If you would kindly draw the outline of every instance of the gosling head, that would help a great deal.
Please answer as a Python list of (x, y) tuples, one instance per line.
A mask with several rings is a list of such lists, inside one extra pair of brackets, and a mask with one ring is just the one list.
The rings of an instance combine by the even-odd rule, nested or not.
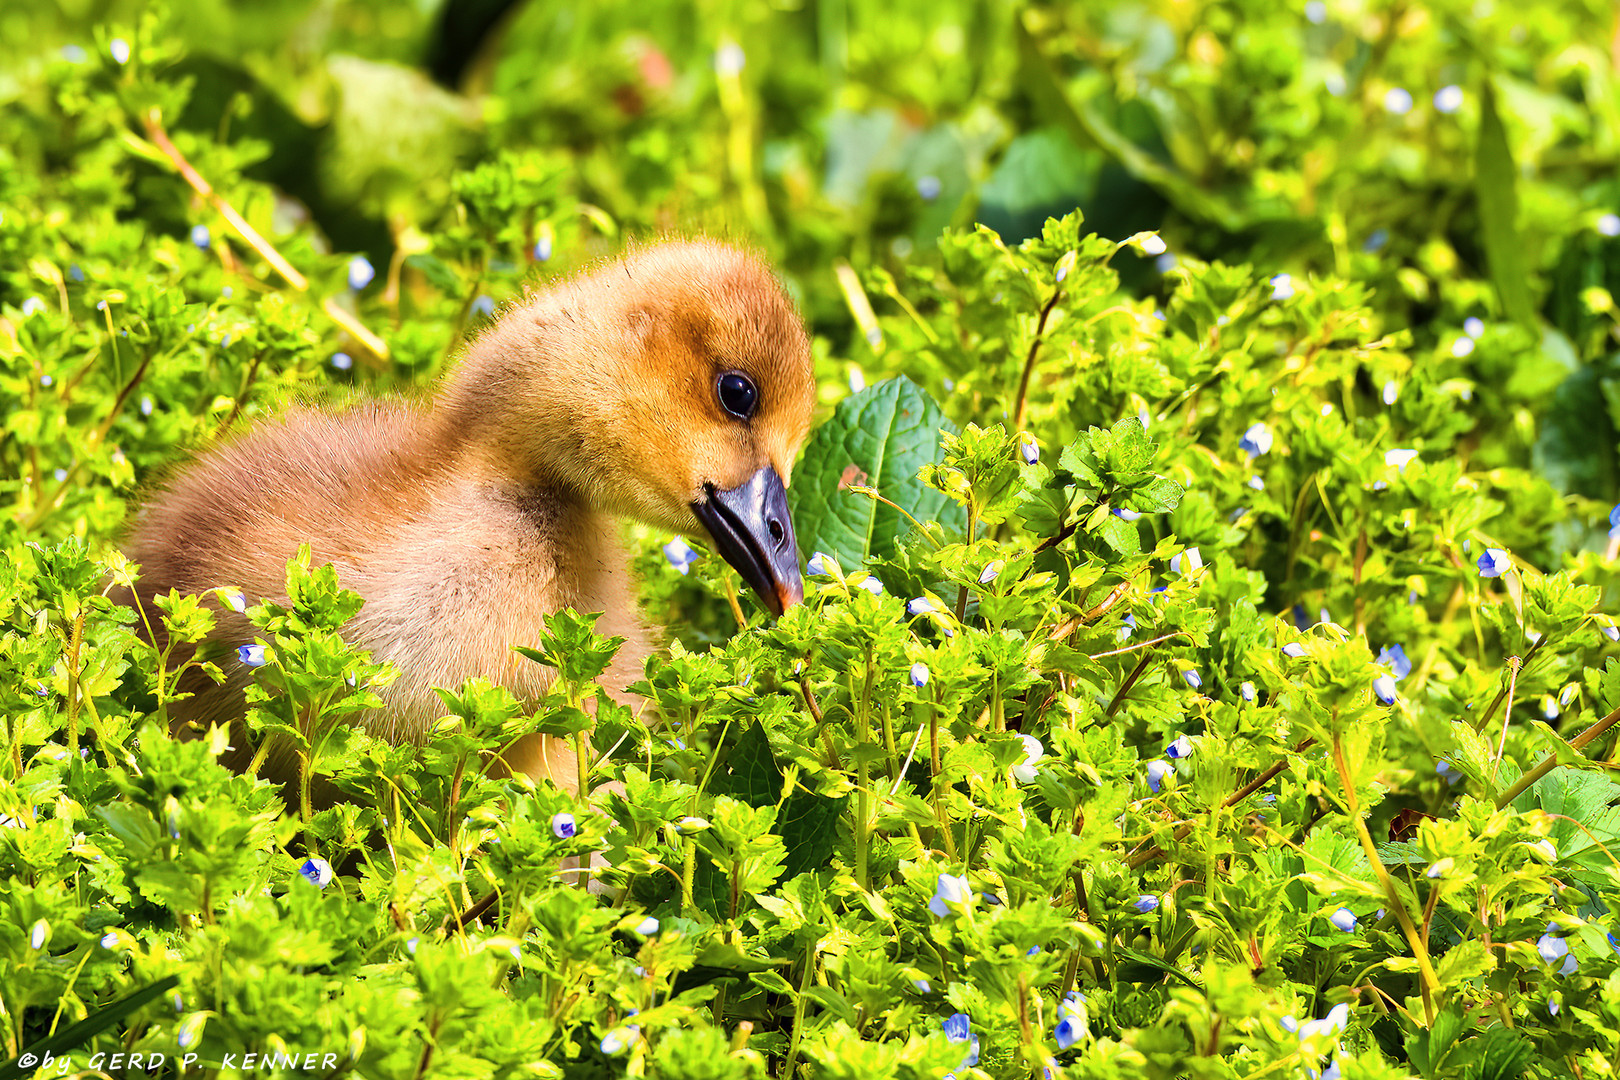
[(694, 241), (652, 245), (546, 291), (508, 312), (474, 346), (447, 394), (454, 423), (496, 452), (491, 463), (523, 485), (563, 489), (595, 507), (678, 532), (707, 536), (775, 614), (803, 599), (799, 558), (785, 493), (793, 462), (808, 432), (816, 396), (809, 346), (800, 318), (767, 267), (753, 255), (718, 242)]

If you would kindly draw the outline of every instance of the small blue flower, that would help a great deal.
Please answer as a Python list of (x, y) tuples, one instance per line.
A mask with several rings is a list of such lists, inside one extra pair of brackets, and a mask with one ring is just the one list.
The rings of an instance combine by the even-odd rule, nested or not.
[(925, 687), (929, 680), (930, 672), (926, 664), (918, 662), (911, 666), (909, 676), (912, 686), (919, 688)]
[(266, 664), (265, 645), (241, 645), (238, 650), (239, 659), (242, 664), (252, 667), (260, 667)]
[(684, 576), (688, 574), (691, 564), (699, 558), (698, 554), (692, 550), (683, 537), (677, 536), (661, 547), (669, 564)]
[(966, 1042), (970, 1035), (970, 1019), (967, 1014), (959, 1012), (951, 1015), (943, 1021), (943, 1032), (951, 1042)]
[(1399, 395), (1399, 387), (1393, 380), (1385, 382), (1382, 392), (1382, 400), (1386, 406), (1392, 406), (1397, 402)]
[(119, 941), (119, 937), (117, 931), (109, 931), (104, 935), (100, 941), (101, 946), (105, 949), (111, 950), (117, 948)]
[(1304, 645), (1297, 642), (1291, 642), (1283, 646), (1281, 651), (1286, 656), (1293, 658), (1300, 658), (1304, 656), (1306, 652)]
[(1179, 735), (1176, 739), (1167, 745), (1164, 752), (1169, 757), (1176, 760), (1182, 760), (1190, 757), (1194, 749), (1193, 745), (1185, 735)]
[(925, 201), (931, 202), (941, 194), (942, 188), (942, 182), (937, 176), (925, 175), (916, 180), (916, 189), (920, 197)]
[(1127, 614), (1123, 617), (1121, 627), (1118, 632), (1118, 638), (1122, 641), (1128, 639), (1137, 627), (1137, 622), (1133, 614)]
[(1561, 1010), (1561, 992), (1555, 992), (1549, 998), (1547, 1008), (1550, 1017), (1556, 1018)]
[(1413, 105), (1413, 98), (1409, 91), (1401, 87), (1392, 87), (1384, 96), (1383, 104), (1385, 109), (1393, 115), (1404, 115), (1410, 111)]
[(1386, 705), (1394, 705), (1397, 694), (1395, 680), (1391, 675), (1381, 675), (1373, 681), (1373, 690), (1379, 701)]
[(1612, 642), (1620, 642), (1620, 627), (1609, 625), (1601, 628), (1602, 633)]
[(211, 241), (210, 231), (206, 225), (196, 224), (190, 231), (190, 241), (199, 249), (206, 250), (210, 247)]
[(1183, 678), (1191, 688), (1196, 690), (1201, 689), (1202, 683), (1201, 677), (1197, 671), (1193, 669), (1186, 669), (1181, 672)]
[(553, 238), (549, 230), (539, 236), (532, 250), (533, 257), (536, 261), (545, 262), (551, 259), (553, 251)]
[(87, 55), (84, 49), (76, 44), (69, 44), (61, 47), (60, 54), (63, 59), (70, 63), (76, 64), (83, 63)]
[(1347, 908), (1341, 907), (1334, 912), (1329, 918), (1330, 923), (1336, 928), (1345, 933), (1355, 931), (1357, 924), (1357, 916)]
[(1397, 681), (1402, 680), (1410, 674), (1412, 665), (1400, 644), (1382, 648), (1375, 662), (1389, 668)]
[(1240, 694), (1246, 702), (1253, 702), (1256, 698), (1256, 689), (1253, 683), (1249, 681), (1244, 681), (1240, 686)]
[(1438, 775), (1445, 779), (1448, 785), (1454, 785), (1464, 780), (1464, 775), (1447, 761), (1442, 759), (1436, 764), (1436, 771)]
[(1401, 471), (1414, 460), (1418, 458), (1420, 452), (1415, 449), (1397, 448), (1386, 451), (1384, 455), (1384, 461), (1386, 465)]
[(998, 576), (1002, 569), (1004, 564), (1002, 560), (993, 560), (984, 568), (978, 578), (979, 584), (987, 584), (995, 580)]
[(311, 858), (302, 865), (299, 871), (300, 875), (311, 883), (320, 888), (326, 887), (334, 878), (334, 873), (332, 868), (326, 860), (318, 858)]
[(492, 297), (488, 295), (479, 295), (474, 300), (471, 306), (471, 310), (486, 318), (492, 315), (495, 305)]
[(1146, 768), (1147, 779), (1151, 789), (1155, 794), (1159, 793), (1166, 778), (1175, 775), (1175, 768), (1168, 763), (1160, 760), (1152, 760), (1147, 763)]
[(1136, 912), (1146, 914), (1155, 911), (1160, 905), (1160, 899), (1152, 894), (1140, 894), (1131, 905)]
[(350, 260), (347, 272), (347, 279), (350, 289), (357, 291), (365, 289), (375, 277), (374, 267), (364, 255), (358, 255)]
[(1464, 99), (1464, 93), (1461, 87), (1453, 83), (1442, 87), (1433, 94), (1433, 104), (1436, 110), (1444, 114), (1452, 114), (1457, 112), (1462, 106)]
[(1488, 548), (1477, 561), (1480, 577), (1493, 578), (1498, 577), (1511, 566), (1511, 557), (1506, 550), (1498, 548)]
[(1564, 975), (1572, 974), (1579, 968), (1577, 959), (1570, 952), (1567, 942), (1562, 938), (1556, 936), (1549, 931), (1537, 940), (1537, 950), (1544, 962), (1551, 966), (1558, 965), (1558, 973)]
[(1195, 547), (1190, 547), (1170, 559), (1170, 567), (1172, 571), (1190, 576), (1204, 565), (1199, 549)]
[(340, 371), (350, 371), (353, 365), (353, 360), (351, 356), (345, 352), (340, 351), (333, 354), (330, 360), (331, 366)]
[(926, 995), (930, 994), (932, 991), (931, 985), (927, 979), (914, 979), (912, 983), (919, 994)]
[(828, 572), (825, 565), (825, 560), (829, 557), (824, 553), (817, 550), (807, 562), (807, 573), (813, 576), (827, 576)]
[(661, 924), (657, 918), (648, 915), (633, 928), (635, 933), (643, 937), (651, 937), (659, 933)]
[(908, 601), (907, 606), (908, 615), (915, 616), (923, 614), (937, 613), (937, 608), (929, 597), (917, 597)]
[(554, 815), (551, 820), (551, 830), (558, 839), (566, 839), (573, 838), (577, 833), (577, 826), (573, 814), (561, 812)]
[(1140, 519), (1141, 515), (1139, 512), (1124, 508), (1112, 508), (1111, 513), (1122, 520), (1128, 522), (1134, 522)]
[(1617, 504), (1609, 513), (1610, 530), (1609, 535), (1612, 538), (1620, 538), (1620, 504)]
[(874, 576), (869, 574), (859, 583), (859, 587), (864, 589), (875, 596), (882, 595), (884, 590), (881, 581)]
[(115, 38), (109, 44), (109, 52), (113, 59), (120, 65), (127, 64), (130, 58), (131, 52), (130, 46), (124, 38)]
[(1252, 458), (1267, 454), (1273, 445), (1273, 435), (1266, 423), (1260, 422), (1252, 425), (1246, 430), (1240, 441), (1240, 448)]
[(976, 896), (967, 877), (940, 873), (937, 880), (935, 893), (928, 905), (929, 910), (937, 917), (943, 918), (951, 914), (952, 906), (970, 906), (976, 901)]
[(1085, 1019), (1066, 1013), (1056, 1026), (1054, 1030), (1054, 1037), (1060, 1051), (1066, 1050), (1085, 1037), (1086, 1033)]
[(42, 918), (33, 923), (30, 940), (31, 947), (36, 951), (42, 949), (49, 937), (49, 926), (46, 920)]
[(1020, 436), (1019, 443), (1019, 449), (1025, 463), (1032, 466), (1040, 461), (1040, 451), (1039, 444), (1033, 437), (1025, 433)]
[(1477, 340), (1482, 336), (1485, 330), (1485, 325), (1481, 319), (1475, 316), (1469, 316), (1464, 323), (1464, 331), (1469, 337)]

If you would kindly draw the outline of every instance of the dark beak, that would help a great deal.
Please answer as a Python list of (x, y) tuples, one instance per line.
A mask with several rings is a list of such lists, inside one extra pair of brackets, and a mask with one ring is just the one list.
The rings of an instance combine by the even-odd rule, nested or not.
[(799, 568), (799, 559), (783, 482), (773, 467), (767, 465), (738, 487), (723, 492), (707, 486), (704, 498), (691, 505), (694, 513), (713, 538), (717, 552), (740, 573), (774, 615), (803, 600), (803, 585)]

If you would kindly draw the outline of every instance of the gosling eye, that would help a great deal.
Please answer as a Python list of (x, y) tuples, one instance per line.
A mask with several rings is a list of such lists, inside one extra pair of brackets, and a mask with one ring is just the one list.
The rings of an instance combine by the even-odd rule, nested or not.
[(755, 412), (758, 402), (758, 392), (753, 382), (746, 375), (736, 372), (727, 372), (718, 378), (716, 391), (720, 405), (727, 413), (740, 420), (749, 420)]

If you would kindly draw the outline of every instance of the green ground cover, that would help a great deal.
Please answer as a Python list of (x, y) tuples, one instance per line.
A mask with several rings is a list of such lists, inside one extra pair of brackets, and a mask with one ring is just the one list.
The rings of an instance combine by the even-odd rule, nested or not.
[[(1612, 1075), (1620, 1050), (1620, 798), (1610, 726), (1620, 720), (1619, 513), (1620, 92), (1614, 10), (1599, 2), (1342, 0), (1036, 5), (785, 0), (772, 4), (467, 6), (450, 16), (391, 3), (281, 1), (141, 13), (134, 4), (14, 5), (0, 12), (0, 1024), (0, 1076), (120, 1068), (115, 1052), (222, 1075), (802, 1077), (1586, 1077)], [(298, 399), (327, 403), (427, 387), (506, 302), (638, 239), (702, 231), (757, 246), (779, 267), (813, 334), (822, 408), (790, 493), (807, 567), (807, 603), (771, 621), (720, 558), (634, 528), (647, 619), (670, 630), (630, 706), (600, 696), (610, 647), (583, 617), (560, 615), (533, 647), (571, 661), (538, 709), (484, 684), (448, 689), (442, 738), (397, 749), (343, 726), (390, 674), (341, 639), (355, 602), (329, 569), (293, 563), (284, 600), (250, 608), (264, 654), (255, 732), (282, 731), (347, 804), (290, 811), (272, 785), (217, 765), (222, 735), (179, 742), (164, 733), (176, 672), (133, 632), (141, 616), (201, 637), (212, 616), (192, 598), (138, 616), (101, 595), (137, 570), (117, 555), (119, 529), (164, 468)], [(564, 731), (595, 697), (594, 778), (624, 787), (596, 806), (482, 771), (490, 752), (529, 730)], [(617, 901), (575, 887), (558, 860), (604, 852)]]

